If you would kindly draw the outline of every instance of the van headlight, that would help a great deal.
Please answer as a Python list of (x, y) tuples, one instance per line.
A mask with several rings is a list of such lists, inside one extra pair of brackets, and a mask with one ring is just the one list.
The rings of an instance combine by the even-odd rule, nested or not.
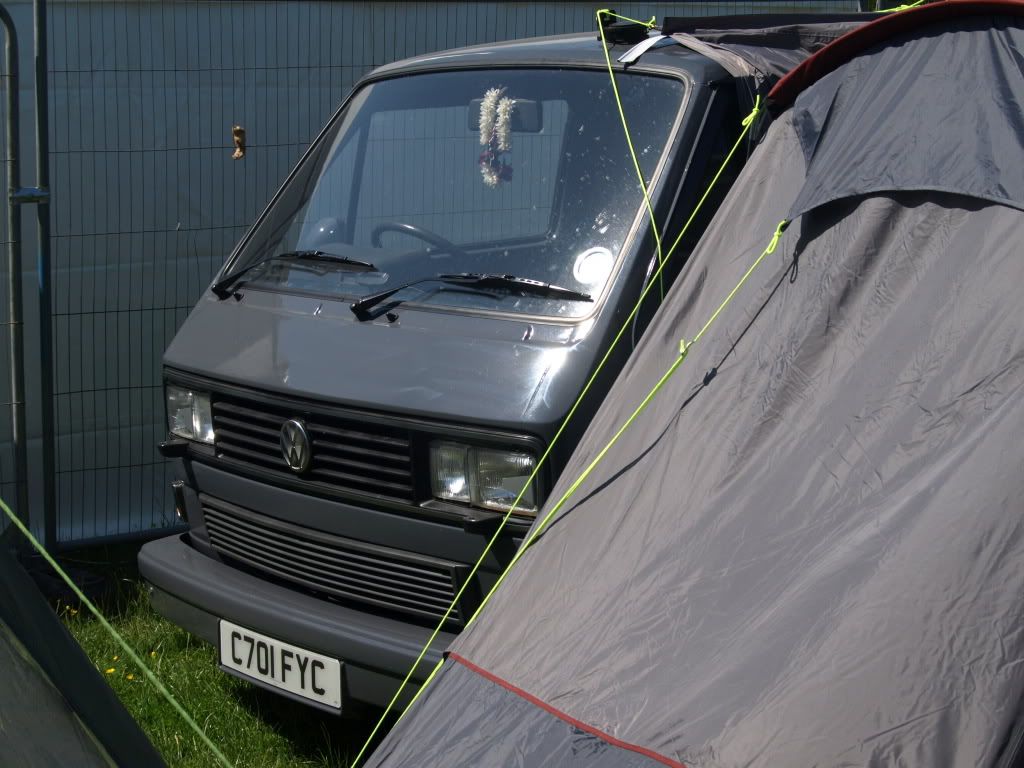
[[(536, 467), (535, 457), (530, 453), (479, 447), (448, 441), (433, 441), (430, 446), (430, 460), (432, 493), (438, 499), (466, 503), (479, 507), (504, 512), (509, 511)], [(536, 516), (536, 482), (531, 482), (513, 511), (518, 515)]]
[(174, 385), (168, 384), (166, 388), (167, 413), (169, 430), (174, 435), (191, 440), (210, 444), (214, 443), (214, 435), (210, 394), (194, 391)]

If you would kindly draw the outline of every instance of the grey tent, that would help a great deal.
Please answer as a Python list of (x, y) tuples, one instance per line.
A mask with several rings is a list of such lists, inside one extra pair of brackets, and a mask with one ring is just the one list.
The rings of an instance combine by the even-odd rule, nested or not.
[(1024, 341), (1020, 294), (1024, 281), (1024, 10), (1018, 3), (949, 1), (874, 21), (828, 46), (777, 84), (771, 93), (777, 115), (583, 439), (552, 495), (555, 502), (611, 438), (763, 250), (781, 220), (791, 222), (774, 252), (765, 257), (662, 389), (523, 556), (475, 623), (457, 639), (433, 683), (375, 751), (373, 766), (588, 766), (1009, 766), (1022, 764), (1024, 661)]
[(51, 609), (35, 584), (8, 550), (4, 538), (0, 536), (0, 765), (27, 768), (37, 766), (163, 766), (161, 757)]

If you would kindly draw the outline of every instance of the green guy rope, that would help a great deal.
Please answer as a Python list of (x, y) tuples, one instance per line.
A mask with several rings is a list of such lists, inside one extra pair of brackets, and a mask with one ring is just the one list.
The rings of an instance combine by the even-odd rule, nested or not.
[[(743, 129), (710, 182), (708, 187), (698, 201), (693, 211), (681, 229), (679, 234), (666, 255), (666, 262), (670, 259), (698, 214), (737, 150), (741, 145), (760, 112), (760, 95), (757, 95), (752, 110), (741, 122)], [(646, 289), (642, 294), (634, 312), (638, 310), (641, 303), (646, 296)], [(663, 270), (659, 266), (658, 275)]]
[[(782, 236), (789, 224), (788, 220), (782, 220), (778, 225), (768, 244), (750, 266), (690, 342), (680, 340), (679, 351), (675, 360), (622, 425), (580, 475), (533, 529), (481, 602), (466, 624), (466, 630), (473, 624), (507, 576), (555, 515), (574, 494), (620, 438), (646, 408), (687, 357), (690, 348), (700, 340), (726, 307), (735, 297), (754, 271), (768, 255), (774, 253)], [(399, 721), (405, 715), (434, 678), (443, 664), (443, 657), (435, 665), (428, 676), (399, 717)], [(402, 689), (400, 688), (351, 765), (357, 767), (359, 762)], [(512, 506), (517, 505), (525, 491), (525, 486)], [(413, 668), (417, 665), (425, 653), (425, 648)], [(477, 563), (477, 567), (486, 554), (486, 550)], [(409, 678), (408, 674), (402, 688)]]
[(789, 223), (787, 220), (782, 220), (777, 227), (768, 245), (751, 265), (736, 285), (730, 292), (689, 344), (684, 343), (684, 348), (680, 352), (696, 343), (704, 334), (745, 283), (756, 268), (766, 256), (775, 252), (779, 241)]
[(656, 25), (656, 17), (652, 16), (648, 21), (643, 21), (618, 14), (608, 9), (601, 9), (596, 12), (598, 17), (598, 22), (600, 26), (600, 16), (604, 15), (624, 20), (644, 26), (648, 29), (653, 29)]
[(645, 409), (686, 358), (691, 347), (697, 343), (739, 291), (753, 272), (766, 256), (774, 253), (782, 235), (788, 225), (788, 221), (783, 220), (777, 227), (769, 243), (756, 259), (690, 342), (681, 341), (678, 355), (675, 360), (622, 425), (580, 475), (552, 507), (519, 548), (510, 563), (481, 602), (479, 606), (466, 624), (467, 629), (472, 624), (511, 570), (546, 527), (554, 516), (574, 494), (614, 445)]
[[(508, 574), (553, 516), (575, 492), (614, 444), (645, 408), (684, 360), (690, 345), (681, 343), (679, 356), (622, 426), (542, 520), (531, 535), (521, 545), (513, 558), (467, 622), (466, 629), (470, 627)], [(442, 666), (443, 657), (435, 666), (427, 679), (413, 697), (399, 719), (409, 710)]]
[[(627, 331), (655, 283), (655, 278), (660, 278), (665, 265), (669, 261), (750, 130), (760, 111), (760, 97), (757, 97), (752, 111), (741, 122), (742, 130), (689, 217), (682, 227), (679, 234), (623, 323), (564, 419), (510, 508), (502, 518), (478, 559), (468, 572), (460, 588), (383, 712), (352, 763), (353, 768), (359, 764), (366, 751), (412, 678), (442, 628), (506, 526), (514, 509), (535, 479), (589, 391)], [(438, 662), (428, 677), (415, 694), (403, 712), (408, 710), (434, 677), (442, 662)]]
[(887, 13), (893, 13), (911, 9), (919, 6), (923, 4), (926, 0), (916, 0), (916, 2), (900, 5), (895, 7), (881, 10)]
[(604, 55), (616, 104), (623, 127), (630, 156), (641, 188), (655, 243), (659, 266), (657, 276), (661, 301), (664, 299), (664, 289), (662, 277), (662, 273), (665, 260), (663, 256), (662, 244), (647, 186), (632, 142), (611, 61), (601, 16), (611, 16), (641, 24), (651, 29), (654, 25), (654, 18), (649, 22), (641, 22), (621, 16), (607, 9), (601, 9), (596, 12), (596, 16)]
[[(575, 493), (609, 451), (645, 409), (684, 361), (691, 347), (696, 344), (735, 296), (766, 256), (774, 253), (781, 237), (788, 225), (788, 221), (783, 220), (777, 227), (769, 243), (690, 342), (680, 341), (678, 356), (675, 360), (614, 435), (528, 536), (466, 624), (466, 630), (471, 626), (509, 573), (550, 522), (553, 517)], [(443, 659), (437, 663), (424, 683), (416, 693), (399, 719), (409, 710), (443, 665)]]
[(135, 651), (113, 627), (23, 523), (14, 514), (8, 505), (0, 498), (0, 508), (44, 559), (95, 617), (106, 631), (120, 646), (126, 655), (142, 672), (149, 681), (162, 695), (216, 757), (218, 763), (227, 768), (232, 768), (232, 764), (198, 724), (149, 668)]
[(675, 372), (685, 359), (691, 345), (684, 342), (680, 346), (680, 351), (675, 360), (613, 436), (585, 469), (569, 487), (556, 504), (552, 507), (519, 548), (510, 563), (484, 598), (465, 626), (471, 626), (504, 579), (548, 524), (551, 519), (574, 494), (620, 438), (644, 410)]

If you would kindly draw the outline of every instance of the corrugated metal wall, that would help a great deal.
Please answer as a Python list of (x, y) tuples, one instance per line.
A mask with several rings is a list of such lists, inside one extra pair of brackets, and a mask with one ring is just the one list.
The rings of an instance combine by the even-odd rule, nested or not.
[[(354, 82), (372, 67), (414, 54), (480, 42), (591, 29), (596, 3), (437, 3), (178, 1), (50, 2), (50, 150), (53, 199), (53, 285), (58, 538), (65, 542), (141, 532), (172, 523), (168, 469), (154, 447), (164, 436), (160, 362), (162, 351), (212, 275)], [(857, 2), (742, 2), (630, 3), (616, 5), (618, 12), (638, 17), (738, 12), (856, 8)], [(248, 154), (233, 162), (230, 129), (235, 123), (247, 128)], [(2, 445), (4, 420), (0, 418), (0, 492), (8, 499), (12, 469)], [(30, 28), (21, 35), (27, 46)]]

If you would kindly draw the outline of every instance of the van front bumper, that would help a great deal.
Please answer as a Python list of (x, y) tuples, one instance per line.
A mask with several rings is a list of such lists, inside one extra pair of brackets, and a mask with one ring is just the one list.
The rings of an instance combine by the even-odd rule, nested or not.
[[(431, 629), (361, 612), (270, 583), (229, 566), (199, 552), (189, 544), (188, 533), (155, 540), (142, 547), (138, 558), (140, 573), (151, 588), (151, 602), (157, 612), (206, 642), (218, 646), (219, 619), (225, 619), (264, 634), (342, 661), (342, 700), (386, 706), (430, 637)], [(404, 707), (431, 671), (456, 635), (441, 631), (419, 665), (398, 703)]]

